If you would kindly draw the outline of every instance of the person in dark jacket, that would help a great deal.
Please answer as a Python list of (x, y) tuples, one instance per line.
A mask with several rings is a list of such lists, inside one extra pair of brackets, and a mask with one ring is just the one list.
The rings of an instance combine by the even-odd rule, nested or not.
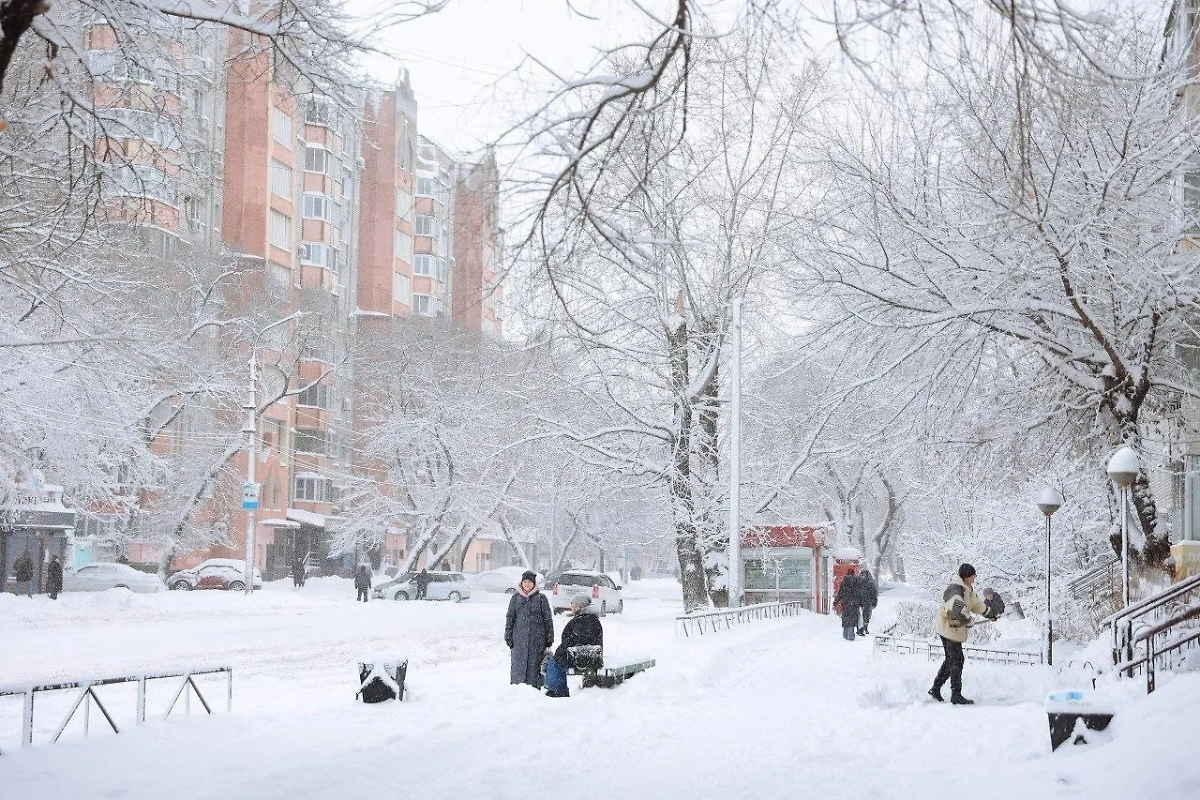
[(369, 593), (371, 586), (371, 575), (366, 564), (361, 564), (356, 573), (354, 582), (357, 593), (356, 601), (368, 602)]
[(61, 593), (63, 588), (63, 567), (57, 556), (52, 556), (47, 568), (47, 590), (52, 600), (56, 600), (59, 593)]
[(303, 559), (298, 557), (293, 560), (292, 567), (292, 573), (294, 588), (299, 588), (303, 586), (305, 574), (305, 565)]
[(860, 583), (855, 568), (851, 567), (843, 578), (835, 598), (835, 606), (841, 617), (844, 638), (849, 641), (854, 641), (856, 631), (859, 625), (859, 618), (862, 601)]
[(995, 620), (1004, 614), (1005, 610), (1005, 604), (1000, 595), (991, 588), (986, 588), (983, 593), (985, 610), (983, 616), (990, 619)]
[(428, 572), (424, 567), (415, 577), (414, 581), (416, 588), (416, 594), (415, 599), (419, 600), (423, 599), (427, 599), (427, 592), (428, 586), (431, 581), (431, 577)]
[(567, 670), (573, 665), (571, 648), (583, 645), (603, 646), (603, 629), (599, 617), (594, 613), (590, 597), (584, 592), (571, 597), (572, 618), (563, 629), (559, 646), (547, 664), (546, 679), (547, 697), (569, 697), (569, 690), (567, 684)]
[(872, 613), (878, 602), (878, 591), (876, 582), (868, 569), (862, 569), (858, 576), (861, 601), (861, 624), (857, 631), (858, 635), (865, 636), (869, 634), (869, 625)]
[(20, 594), (22, 589), (22, 585), (27, 596), (32, 597), (33, 591), (33, 577), (34, 565), (27, 549), (21, 556), (17, 558), (13, 565), (17, 585), (16, 594)]
[(505, 641), (511, 652), (510, 683), (515, 684), (528, 684), (540, 689), (542, 685), (541, 664), (546, 653), (552, 646), (554, 637), (553, 616), (549, 602), (536, 586), (536, 572), (524, 571), (517, 592), (511, 596), (507, 612), (504, 635)]

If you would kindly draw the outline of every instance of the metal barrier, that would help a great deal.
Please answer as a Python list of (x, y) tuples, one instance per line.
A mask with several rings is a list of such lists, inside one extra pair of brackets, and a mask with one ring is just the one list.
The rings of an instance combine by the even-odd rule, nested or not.
[[(875, 635), (874, 640), (874, 648), (882, 652), (889, 652), (908, 655), (924, 655), (931, 661), (944, 658), (944, 649), (941, 643), (929, 640), (881, 635)], [(1025, 651), (995, 648), (964, 646), (964, 654), (972, 659), (993, 663), (1032, 665), (1043, 664), (1044, 654)]]
[(801, 601), (789, 601), (791, 602), (765, 603), (726, 609), (715, 609), (676, 617), (677, 633), (689, 637), (693, 634), (702, 635), (706, 632), (714, 633), (720, 630), (727, 630), (736, 625), (751, 621), (797, 616), (802, 610), (809, 611), (809, 603)]
[(1147, 693), (1152, 693), (1156, 687), (1156, 674), (1158, 670), (1172, 670), (1180, 664), (1187, 651), (1200, 646), (1200, 629), (1194, 622), (1200, 618), (1200, 599), (1155, 625), (1140, 629), (1134, 637), (1132, 647), (1143, 646), (1144, 650), (1140, 655), (1115, 665), (1117, 673), (1132, 677), (1136, 669), (1143, 669), (1146, 673)]
[(21, 746), (25, 748), (33, 746), (35, 709), (35, 699), (39, 693), (76, 689), (80, 690), (69, 710), (51, 739), (51, 743), (57, 742), (75, 715), (82, 709), (83, 734), (86, 738), (89, 732), (91, 704), (95, 704), (114, 733), (120, 733), (118, 725), (94, 690), (101, 686), (132, 683), (137, 683), (135, 718), (138, 727), (146, 723), (146, 687), (148, 681), (175, 678), (182, 679), (161, 719), (167, 720), (180, 699), (184, 699), (185, 713), (190, 713), (190, 697), (194, 693), (208, 715), (213, 713), (211, 707), (194, 681), (195, 676), (226, 673), (226, 711), (232, 711), (232, 667), (223, 666), (200, 669), (78, 681), (64, 681), (53, 683), (14, 687), (0, 687), (0, 697), (23, 696), (22, 730)]
[(1200, 575), (1196, 575), (1172, 585), (1152, 596), (1131, 605), (1104, 620), (1102, 624), (1111, 628), (1112, 636), (1112, 663), (1129, 677), (1133, 674), (1130, 664), (1138, 662), (1134, 655), (1134, 644), (1143, 640), (1141, 632), (1157, 626), (1163, 621), (1174, 617), (1200, 599)]

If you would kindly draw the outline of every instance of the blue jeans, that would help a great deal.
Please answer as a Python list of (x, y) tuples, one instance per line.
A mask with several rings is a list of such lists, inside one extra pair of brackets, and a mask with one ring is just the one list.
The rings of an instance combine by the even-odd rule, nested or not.
[(569, 697), (569, 692), (567, 681), (567, 668), (552, 657), (547, 664), (544, 686), (547, 690), (548, 696), (559, 697)]
[(843, 626), (843, 636), (846, 640), (850, 641), (854, 641), (856, 631), (854, 626)]

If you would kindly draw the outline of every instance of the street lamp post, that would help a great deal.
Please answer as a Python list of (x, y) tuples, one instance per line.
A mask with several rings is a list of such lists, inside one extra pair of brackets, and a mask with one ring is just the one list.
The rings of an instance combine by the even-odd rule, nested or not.
[(1048, 665), (1053, 666), (1053, 628), (1051, 598), (1051, 516), (1063, 505), (1063, 498), (1056, 490), (1046, 487), (1039, 496), (1037, 503), (1039, 510), (1044, 514), (1046, 522), (1046, 554), (1047, 576), (1046, 580), (1047, 608), (1046, 659)]
[(1131, 486), (1138, 474), (1140, 468), (1137, 453), (1131, 448), (1125, 445), (1112, 455), (1108, 463), (1107, 472), (1110, 478), (1117, 487), (1120, 495), (1121, 541), (1122, 585), (1122, 609), (1129, 606), (1129, 547), (1128, 524), (1128, 497)]
[(732, 305), (731, 341), (732, 357), (732, 376), (730, 422), (730, 459), (729, 542), (727, 548), (727, 582), (728, 604), (732, 607), (740, 606), (743, 592), (740, 568), (740, 538), (741, 521), (740, 498), (741, 464), (741, 338), (742, 298), (734, 298)]

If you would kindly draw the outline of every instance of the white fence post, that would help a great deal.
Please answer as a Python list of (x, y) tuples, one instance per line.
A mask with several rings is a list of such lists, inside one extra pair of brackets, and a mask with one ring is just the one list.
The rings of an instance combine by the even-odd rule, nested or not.
[(23, 702), (23, 717), (22, 740), (22, 747), (31, 747), (33, 740), (33, 733), (34, 691), (32, 686), (27, 689), (24, 695)]

